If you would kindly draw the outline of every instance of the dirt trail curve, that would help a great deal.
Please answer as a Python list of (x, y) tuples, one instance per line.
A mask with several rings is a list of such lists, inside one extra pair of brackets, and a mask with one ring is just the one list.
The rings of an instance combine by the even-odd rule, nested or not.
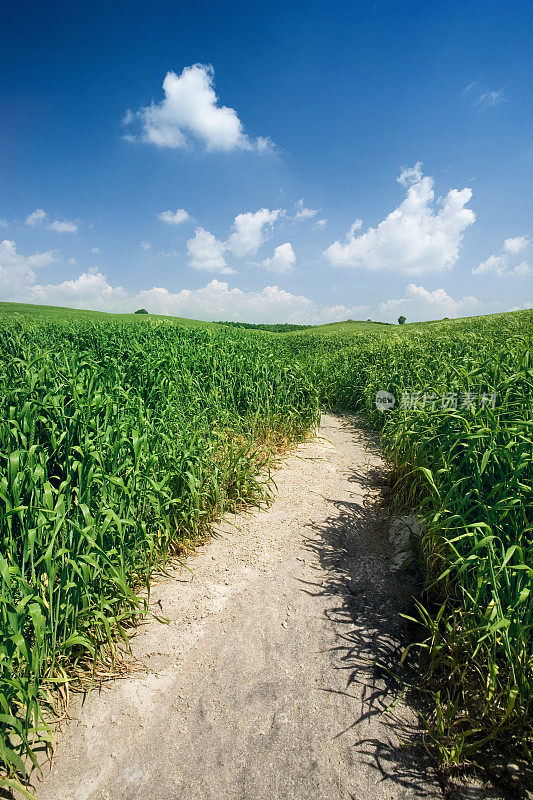
[(370, 438), (353, 418), (324, 415), (319, 438), (298, 447), (276, 474), (278, 492), (270, 509), (242, 515), (219, 527), (220, 534), (187, 561), (195, 576), (180, 568), (154, 586), (153, 598), (171, 624), (146, 623), (134, 639), (134, 652), (147, 669), (89, 695), (60, 734), (53, 766), (36, 785), (39, 800), (316, 800), (395, 800), (399, 798), (441, 798), (440, 789), (419, 748), (399, 747), (396, 733), (405, 740), (414, 721), (413, 711), (402, 705), (386, 716), (379, 713), (390, 699), (372, 660), (390, 661), (400, 634), (399, 610), (408, 603), (409, 587), (404, 573), (394, 571), (395, 553), (389, 537), (390, 521), (379, 507), (382, 463)]

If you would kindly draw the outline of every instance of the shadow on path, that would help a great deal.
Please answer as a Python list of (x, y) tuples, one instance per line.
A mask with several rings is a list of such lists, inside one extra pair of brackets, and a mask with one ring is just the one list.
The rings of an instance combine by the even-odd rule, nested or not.
[[(347, 467), (341, 453), (337, 463), (353, 491), (350, 499), (324, 498), (331, 512), (323, 522), (308, 526), (312, 534), (307, 543), (326, 575), (303, 587), (312, 596), (330, 596), (326, 617), (334, 630), (335, 640), (331, 653), (335, 669), (345, 673), (344, 689), (332, 688), (324, 691), (340, 692), (353, 699), (353, 722), (347, 729), (336, 732), (336, 736), (353, 736), (351, 745), (361, 761), (380, 773), (383, 778), (402, 785), (409, 797), (425, 797), (436, 793), (437, 779), (434, 765), (422, 744), (416, 711), (401, 695), (402, 682), (394, 677), (395, 672), (406, 682), (414, 681), (414, 676), (401, 669), (399, 661), (403, 649), (413, 638), (413, 628), (400, 614), (412, 612), (413, 598), (419, 592), (417, 571), (412, 567), (393, 572), (389, 564), (394, 552), (388, 533), (391, 518), (387, 509), (381, 501), (380, 488), (387, 484), (387, 474), (384, 468), (361, 464)], [(376, 727), (364, 724), (375, 718), (379, 720), (379, 737), (365, 735), (365, 727), (375, 733)], [(348, 427), (361, 439), (361, 428), (346, 420), (342, 427)], [(368, 449), (375, 454), (375, 438)]]

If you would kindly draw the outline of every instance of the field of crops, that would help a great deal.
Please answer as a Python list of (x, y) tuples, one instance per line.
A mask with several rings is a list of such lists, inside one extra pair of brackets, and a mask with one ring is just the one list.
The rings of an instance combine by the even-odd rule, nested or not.
[(49, 717), (48, 690), (64, 686), (66, 676), (91, 664), (107, 666), (116, 638), (126, 637), (126, 629), (144, 606), (136, 591), (149, 585), (149, 572), (170, 553), (203, 535), (212, 519), (245, 502), (258, 502), (269, 492), (268, 463), (273, 448), (299, 440), (318, 422), (317, 392), (300, 367), (289, 360), (274, 339), (233, 331), (178, 328), (158, 321), (135, 325), (112, 322), (35, 323), (26, 320), (4, 323), (0, 328), (0, 713), (2, 728), (0, 756), (9, 772), (24, 772), (23, 758), (33, 758), (32, 745), (50, 738), (44, 721)]
[[(525, 312), (399, 328), (387, 334), (365, 332), (358, 335), (317, 336), (293, 335), (285, 344), (298, 356), (319, 391), (323, 405), (365, 411), (381, 431), (384, 451), (394, 470), (396, 504), (422, 513), (427, 525), (422, 550), (428, 573), (426, 606), (419, 605), (419, 618), (426, 628), (427, 687), (432, 693), (434, 710), (427, 723), (444, 763), (453, 764), (475, 755), (479, 748), (505, 742), (531, 757), (533, 708), (533, 313)], [(397, 404), (390, 411), (377, 411), (374, 400), (381, 389), (394, 395)]]
[[(360, 322), (283, 334), (219, 326), (184, 327), (156, 319), (71, 315), (5, 314), (0, 324), (0, 715), (4, 734), (0, 741), (0, 757), (9, 774), (22, 773), (35, 744), (49, 741), (50, 690), (65, 690), (67, 677), (109, 667), (115, 646), (145, 607), (138, 591), (149, 588), (149, 573), (171, 553), (180, 551), (207, 532), (211, 521), (229, 508), (259, 501), (269, 493), (268, 465), (276, 448), (303, 439), (318, 421), (319, 405), (365, 411), (379, 429), (396, 479), (395, 503), (423, 514), (426, 524), (422, 555), (427, 564), (428, 590), (418, 612), (427, 629), (424, 662), (434, 710), (427, 723), (445, 762), (455, 763), (488, 742), (511, 741), (526, 749), (531, 746), (533, 671), (532, 631), (533, 627), (533, 315), (529, 312), (400, 328)], [(388, 391), (397, 399), (393, 410), (378, 412), (373, 401), (378, 390)]]

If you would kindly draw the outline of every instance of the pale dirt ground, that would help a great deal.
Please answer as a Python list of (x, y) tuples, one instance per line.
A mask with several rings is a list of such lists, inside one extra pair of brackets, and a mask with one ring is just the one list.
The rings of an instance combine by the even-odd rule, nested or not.
[(324, 415), (319, 437), (295, 449), (275, 476), (278, 491), (270, 508), (233, 517), (218, 527), (218, 535), (186, 560), (192, 574), (178, 565), (153, 585), (153, 608), (171, 621), (166, 626), (152, 619), (141, 626), (133, 641), (133, 652), (146, 668), (90, 694), (71, 708), (72, 721), (62, 726), (52, 767), (36, 785), (38, 800), (296, 800), (391, 800), (441, 797), (441, 790), (421, 747), (400, 747), (398, 740), (408, 741), (416, 728), (416, 714), (402, 702), (387, 715), (380, 712), (393, 698), (375, 661), (396, 665), (403, 624), (398, 612), (409, 609), (412, 587), (408, 573), (398, 569), (397, 536), (389, 536), (391, 520), (379, 500), (386, 476), (376, 448), (355, 418)]

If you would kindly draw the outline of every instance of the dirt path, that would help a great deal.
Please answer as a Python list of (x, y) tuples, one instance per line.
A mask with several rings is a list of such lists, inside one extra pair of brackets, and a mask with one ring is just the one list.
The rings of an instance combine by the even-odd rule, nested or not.
[(396, 650), (402, 624), (397, 612), (408, 603), (410, 585), (403, 572), (397, 572), (398, 555), (390, 538), (390, 520), (378, 504), (383, 479), (382, 463), (369, 437), (350, 418), (324, 415), (319, 439), (300, 446), (275, 476), (279, 491), (270, 509), (243, 515), (220, 527), (219, 534), (187, 561), (195, 576), (180, 568), (154, 587), (153, 600), (171, 622), (165, 626), (151, 620), (134, 639), (134, 652), (147, 669), (90, 695), (61, 733), (52, 769), (36, 787), (39, 800), (342, 800), (440, 797), (440, 790), (420, 750), (398, 747), (397, 733), (406, 741), (415, 715), (403, 705), (392, 714), (379, 714), (389, 701), (384, 680), (371, 661), (389, 662)]

